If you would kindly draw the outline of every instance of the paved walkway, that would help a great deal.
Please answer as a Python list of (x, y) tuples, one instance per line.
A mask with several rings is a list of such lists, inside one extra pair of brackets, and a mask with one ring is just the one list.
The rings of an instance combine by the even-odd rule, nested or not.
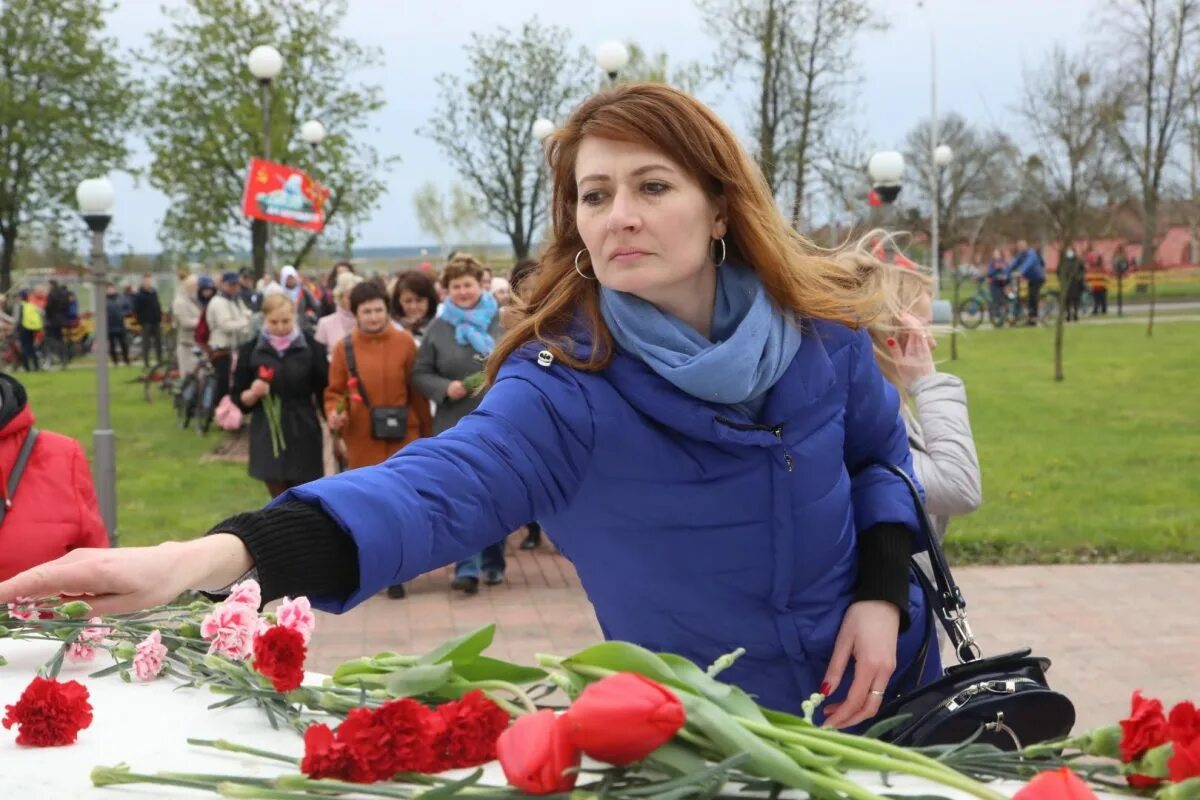
[[(1117, 721), (1127, 713), (1131, 691), (1141, 689), (1170, 703), (1181, 699), (1200, 700), (1200, 565), (1101, 565), (1081, 566), (973, 567), (955, 571), (970, 604), (972, 624), (988, 655), (1027, 646), (1054, 660), (1050, 685), (1067, 693), (1079, 707), (1079, 726), (1088, 727)], [(321, 615), (312, 648), (311, 666), (326, 672), (343, 660), (384, 650), (418, 653), (488, 622), (497, 622), (497, 640), (491, 652), (497, 657), (529, 662), (538, 651), (566, 655), (603, 638), (570, 562), (546, 549), (530, 552), (515, 549), (520, 537), (510, 537), (508, 582), (471, 597), (448, 591), (449, 571), (429, 574), (409, 584), (409, 598), (395, 602), (380, 594), (346, 616)]]

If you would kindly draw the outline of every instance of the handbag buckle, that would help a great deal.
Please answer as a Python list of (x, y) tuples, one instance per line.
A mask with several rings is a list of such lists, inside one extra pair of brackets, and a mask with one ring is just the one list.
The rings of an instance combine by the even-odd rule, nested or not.
[(957, 611), (950, 616), (950, 621), (954, 628), (956, 643), (955, 652), (960, 664), (964, 664), (980, 659), (982, 655), (982, 651), (977, 642), (965, 613)]

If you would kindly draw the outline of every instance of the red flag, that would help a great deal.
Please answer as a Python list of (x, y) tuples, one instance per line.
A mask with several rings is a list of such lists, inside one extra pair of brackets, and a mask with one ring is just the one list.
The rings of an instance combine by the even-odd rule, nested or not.
[(325, 224), (324, 206), (330, 192), (302, 171), (277, 163), (252, 158), (248, 170), (244, 190), (242, 210), (247, 217), (319, 232)]
[(883, 199), (874, 189), (870, 189), (868, 195), (869, 206), (873, 208), (878, 207), (883, 205)]

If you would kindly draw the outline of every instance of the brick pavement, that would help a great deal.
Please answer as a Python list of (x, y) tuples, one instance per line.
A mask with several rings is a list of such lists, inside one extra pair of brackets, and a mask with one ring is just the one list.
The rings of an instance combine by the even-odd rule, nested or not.
[[(1079, 708), (1079, 726), (1089, 727), (1117, 720), (1127, 712), (1130, 692), (1137, 687), (1170, 702), (1180, 699), (1200, 699), (1200, 565), (1137, 565), (978, 567), (955, 570), (970, 605), (972, 622), (986, 653), (994, 654), (1026, 645), (1054, 660), (1050, 684), (1068, 694)], [(488, 622), (498, 623), (494, 656), (529, 663), (538, 651), (565, 655), (603, 638), (570, 562), (545, 548), (531, 552), (518, 550), (516, 535), (509, 541), (509, 572), (504, 586), (482, 587), (476, 597), (449, 592), (450, 569), (425, 575), (408, 585), (409, 598), (397, 602), (380, 595), (342, 617), (322, 614), (312, 648), (311, 667), (327, 672), (340, 661), (384, 650), (418, 653)]]

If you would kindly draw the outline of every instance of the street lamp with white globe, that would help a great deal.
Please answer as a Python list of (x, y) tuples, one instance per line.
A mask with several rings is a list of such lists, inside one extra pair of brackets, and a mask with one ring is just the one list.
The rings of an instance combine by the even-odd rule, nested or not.
[(326, 136), (327, 132), (323, 124), (318, 120), (313, 119), (306, 122), (301, 126), (300, 132), (301, 138), (315, 150), (322, 142)]
[(545, 118), (539, 118), (532, 124), (532, 133), (539, 143), (544, 145), (546, 141), (556, 130), (556, 126), (554, 122)]
[(871, 179), (873, 188), (885, 204), (892, 204), (897, 197), (902, 187), (901, 182), (905, 165), (903, 155), (897, 151), (883, 151), (873, 154), (868, 163), (868, 173)]
[(97, 387), (97, 426), (93, 434), (94, 469), (99, 506), (111, 546), (117, 545), (117, 526), (115, 448), (114, 434), (111, 428), (108, 361), (107, 282), (107, 270), (104, 246), (104, 234), (112, 218), (112, 211), (115, 204), (115, 189), (107, 177), (83, 180), (77, 187), (76, 197), (80, 212), (91, 233), (91, 256), (94, 310), (93, 351), (96, 363)]
[[(247, 58), (247, 67), (260, 86), (260, 99), (262, 115), (262, 144), (263, 160), (270, 161), (270, 90), (272, 81), (281, 73), (284, 63), (282, 56), (275, 47), (268, 45), (261, 45), (252, 49)], [(272, 261), (271, 230), (269, 223), (264, 220), (261, 223), (265, 232), (265, 267), (270, 270)]]
[(611, 83), (615, 83), (620, 72), (628, 63), (630, 59), (629, 49), (620, 41), (612, 40), (603, 43), (596, 48), (596, 62), (607, 75)]

